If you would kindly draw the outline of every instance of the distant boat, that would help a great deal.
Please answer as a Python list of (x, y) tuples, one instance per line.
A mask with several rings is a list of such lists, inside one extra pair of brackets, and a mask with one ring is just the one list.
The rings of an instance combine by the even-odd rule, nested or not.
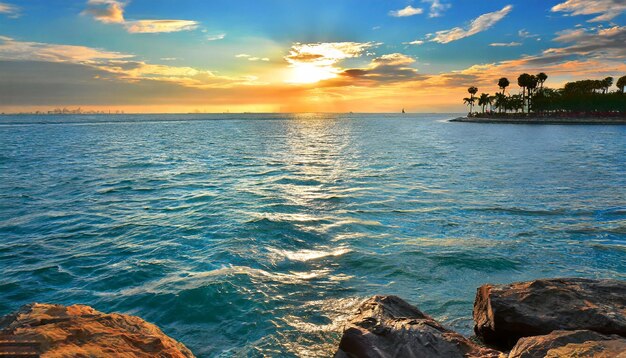
[(404, 107), (402, 110), (403, 115), (404, 114), (406, 113)]

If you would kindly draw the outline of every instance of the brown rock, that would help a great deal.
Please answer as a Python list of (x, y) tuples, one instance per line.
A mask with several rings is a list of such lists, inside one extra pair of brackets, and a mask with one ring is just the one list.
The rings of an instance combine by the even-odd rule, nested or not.
[(549, 279), (503, 285), (485, 285), (478, 288), (474, 308), (475, 333), (487, 343), (495, 345), (503, 349), (511, 348), (521, 337), (544, 335), (556, 330), (591, 330), (605, 334), (617, 334), (626, 337), (626, 282), (617, 280), (561, 279)]
[(374, 296), (363, 303), (354, 317), (350, 320), (341, 340), (336, 358), (354, 357), (365, 358), (383, 358), (400, 357), (404, 358), (419, 357), (444, 357), (448, 358), (461, 357), (500, 357), (500, 352), (480, 346), (460, 335), (443, 327), (433, 319), (396, 296)]
[(66, 306), (34, 303), (22, 307), (18, 312), (0, 318), (0, 354), (8, 351), (21, 352), (22, 356), (31, 356), (35, 353), (45, 357), (169, 357), (173, 358), (193, 357), (192, 353), (182, 344), (165, 335), (159, 328), (137, 317), (120, 314), (105, 314), (85, 305)]
[(563, 347), (556, 348), (548, 351), (545, 357), (548, 358), (580, 357), (607, 358), (626, 358), (626, 340), (622, 339), (617, 340), (601, 341), (594, 341), (577, 344), (569, 344)]
[(586, 343), (589, 345), (600, 346), (604, 344), (602, 341), (608, 341), (621, 340), (626, 343), (626, 340), (617, 335), (609, 336), (603, 335), (592, 331), (584, 330), (576, 331), (554, 331), (547, 335), (529, 337), (521, 338), (514, 347), (509, 354), (509, 358), (542, 358), (556, 349), (571, 345), (576, 345)]

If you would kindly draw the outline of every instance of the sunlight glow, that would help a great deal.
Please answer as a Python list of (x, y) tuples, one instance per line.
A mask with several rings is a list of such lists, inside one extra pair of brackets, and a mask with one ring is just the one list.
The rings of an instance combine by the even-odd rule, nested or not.
[(297, 83), (302, 84), (315, 83), (320, 81), (337, 77), (337, 69), (330, 66), (320, 65), (313, 63), (298, 63), (292, 65), (290, 78), (285, 82), (292, 83)]

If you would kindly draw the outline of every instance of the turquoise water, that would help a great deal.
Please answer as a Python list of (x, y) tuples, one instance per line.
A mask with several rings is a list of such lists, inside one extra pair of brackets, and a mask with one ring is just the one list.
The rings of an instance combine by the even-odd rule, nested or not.
[(138, 315), (156, 324), (200, 356), (329, 356), (340, 336), (342, 322), (359, 301), (373, 294), (397, 294), (454, 329), (470, 334), (473, 298), (478, 285), (555, 276), (609, 277), (626, 279), (626, 126), (543, 126), (446, 123), (453, 115), (150, 115), (142, 116), (0, 116), (0, 315), (29, 302), (84, 303), (103, 311), (117, 311)]

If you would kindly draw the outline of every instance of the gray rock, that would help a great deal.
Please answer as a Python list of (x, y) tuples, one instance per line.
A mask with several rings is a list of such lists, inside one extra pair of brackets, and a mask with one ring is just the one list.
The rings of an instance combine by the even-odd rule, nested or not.
[(551, 279), (501, 285), (485, 285), (478, 288), (474, 307), (475, 333), (487, 343), (495, 345), (502, 349), (510, 349), (522, 337), (544, 335), (556, 330), (591, 330), (605, 334), (615, 334), (626, 337), (626, 282), (617, 280), (573, 279)]
[(350, 321), (345, 330), (335, 357), (383, 358), (400, 357), (404, 358), (421, 357), (444, 357), (448, 358), (463, 357), (500, 357), (500, 352), (488, 348), (482, 347), (459, 334), (443, 327), (433, 319), (396, 296), (374, 296), (363, 303), (356, 314)]

